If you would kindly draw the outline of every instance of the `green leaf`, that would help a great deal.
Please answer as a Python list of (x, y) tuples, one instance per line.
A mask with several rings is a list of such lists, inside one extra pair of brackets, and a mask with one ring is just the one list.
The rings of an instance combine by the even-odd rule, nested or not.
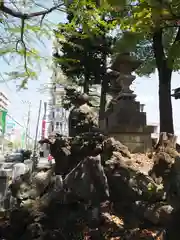
[(15, 48), (8, 46), (10, 47), (4, 48), (0, 48), (0, 56), (1, 56), (11, 53), (15, 53), (16, 52)]
[(126, 5), (127, 1), (128, 0), (107, 0), (108, 4), (112, 5), (113, 6), (124, 7)]
[(141, 34), (137, 33), (129, 32), (123, 32), (119, 40), (117, 40), (117, 41), (114, 48), (114, 52), (120, 52), (118, 53), (126, 52), (130, 52), (134, 51), (137, 45), (142, 37)]
[(21, 31), (21, 27), (19, 25), (17, 28), (17, 26), (13, 28), (11, 27), (7, 29), (7, 30), (12, 33), (20, 33)]

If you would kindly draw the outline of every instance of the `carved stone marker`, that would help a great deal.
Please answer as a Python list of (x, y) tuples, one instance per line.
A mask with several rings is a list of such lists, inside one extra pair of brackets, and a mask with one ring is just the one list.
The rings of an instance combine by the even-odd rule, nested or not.
[(109, 75), (110, 79), (110, 94), (112, 95), (112, 99), (105, 113), (104, 119), (100, 122), (100, 126), (102, 130), (106, 131), (109, 136), (113, 136), (124, 144), (127, 145), (131, 152), (145, 152), (149, 147), (150, 149), (152, 144), (151, 137), (151, 133), (154, 132), (154, 126), (147, 126), (146, 121), (146, 114), (143, 110), (143, 105), (135, 100), (136, 96), (130, 88), (130, 86), (135, 79), (135, 76), (132, 75), (132, 72), (138, 68), (141, 63), (132, 57), (128, 53), (124, 53), (119, 55), (116, 59), (111, 68), (112, 70)]
[(22, 175), (23, 175), (28, 172), (29, 168), (28, 170), (28, 166), (23, 163), (18, 163), (13, 166), (12, 176), (12, 180), (14, 180), (21, 176)]
[(26, 161), (25, 159), (24, 164), (28, 166), (30, 172), (32, 172), (33, 168), (33, 161), (30, 159), (27, 160)]

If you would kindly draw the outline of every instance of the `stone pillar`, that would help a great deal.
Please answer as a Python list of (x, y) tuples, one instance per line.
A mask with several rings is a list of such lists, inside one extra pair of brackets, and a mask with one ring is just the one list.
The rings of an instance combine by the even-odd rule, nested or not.
[(144, 111), (144, 105), (141, 105), (140, 102), (135, 101), (136, 96), (130, 87), (135, 78), (132, 74), (139, 66), (141, 62), (136, 60), (133, 56), (132, 58), (129, 53), (125, 53), (119, 55), (111, 67), (112, 71), (109, 75), (110, 79), (110, 94), (112, 95), (112, 99), (106, 111), (104, 121), (101, 122), (100, 127), (109, 135), (115, 137), (123, 143), (129, 147), (130, 151), (135, 152), (143, 152), (150, 148), (152, 143), (151, 138), (151, 134), (153, 131), (154, 126), (147, 126), (146, 121), (146, 114)]
[[(136, 60), (135, 58), (131, 57), (129, 53), (125, 53), (119, 55), (116, 60), (113, 64), (111, 68), (112, 70), (117, 72), (119, 74), (116, 80), (117, 85), (119, 85), (121, 89), (121, 90), (119, 93), (120, 96), (134, 99), (136, 96), (130, 88), (130, 87), (132, 83), (135, 79), (135, 76), (131, 74), (134, 71), (138, 68), (141, 63), (141, 62)], [(113, 83), (112, 84), (113, 86)]]
[(124, 74), (120, 73), (120, 75), (118, 79), (118, 80), (120, 83), (122, 87), (122, 91), (119, 93), (123, 96), (125, 96), (135, 98), (136, 95), (133, 92), (130, 88), (130, 86), (135, 79), (135, 76), (131, 75), (131, 73), (127, 74)]

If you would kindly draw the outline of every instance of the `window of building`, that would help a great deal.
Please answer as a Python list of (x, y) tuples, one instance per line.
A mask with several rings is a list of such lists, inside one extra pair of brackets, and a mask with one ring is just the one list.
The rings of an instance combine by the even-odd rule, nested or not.
[(60, 124), (58, 123), (60, 122), (56, 122), (56, 129), (58, 129)]

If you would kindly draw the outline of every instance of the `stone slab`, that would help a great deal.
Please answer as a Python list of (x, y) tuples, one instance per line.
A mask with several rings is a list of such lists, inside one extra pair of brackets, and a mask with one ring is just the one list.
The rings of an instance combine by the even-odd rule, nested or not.
[(114, 133), (123, 134), (127, 135), (125, 134), (132, 134), (130, 135), (137, 134), (150, 134), (154, 132), (155, 126), (150, 125), (142, 126), (136, 127), (138, 126), (128, 125), (129, 126), (125, 125), (118, 125), (120, 126), (115, 126), (111, 129), (108, 130), (108, 131), (109, 134)]
[(152, 148), (152, 144), (151, 135), (149, 134), (139, 133), (141, 134), (135, 133), (109, 133), (108, 135), (113, 137), (117, 140), (118, 140), (122, 143), (128, 147), (131, 153), (144, 153), (148, 151), (148, 150)]

